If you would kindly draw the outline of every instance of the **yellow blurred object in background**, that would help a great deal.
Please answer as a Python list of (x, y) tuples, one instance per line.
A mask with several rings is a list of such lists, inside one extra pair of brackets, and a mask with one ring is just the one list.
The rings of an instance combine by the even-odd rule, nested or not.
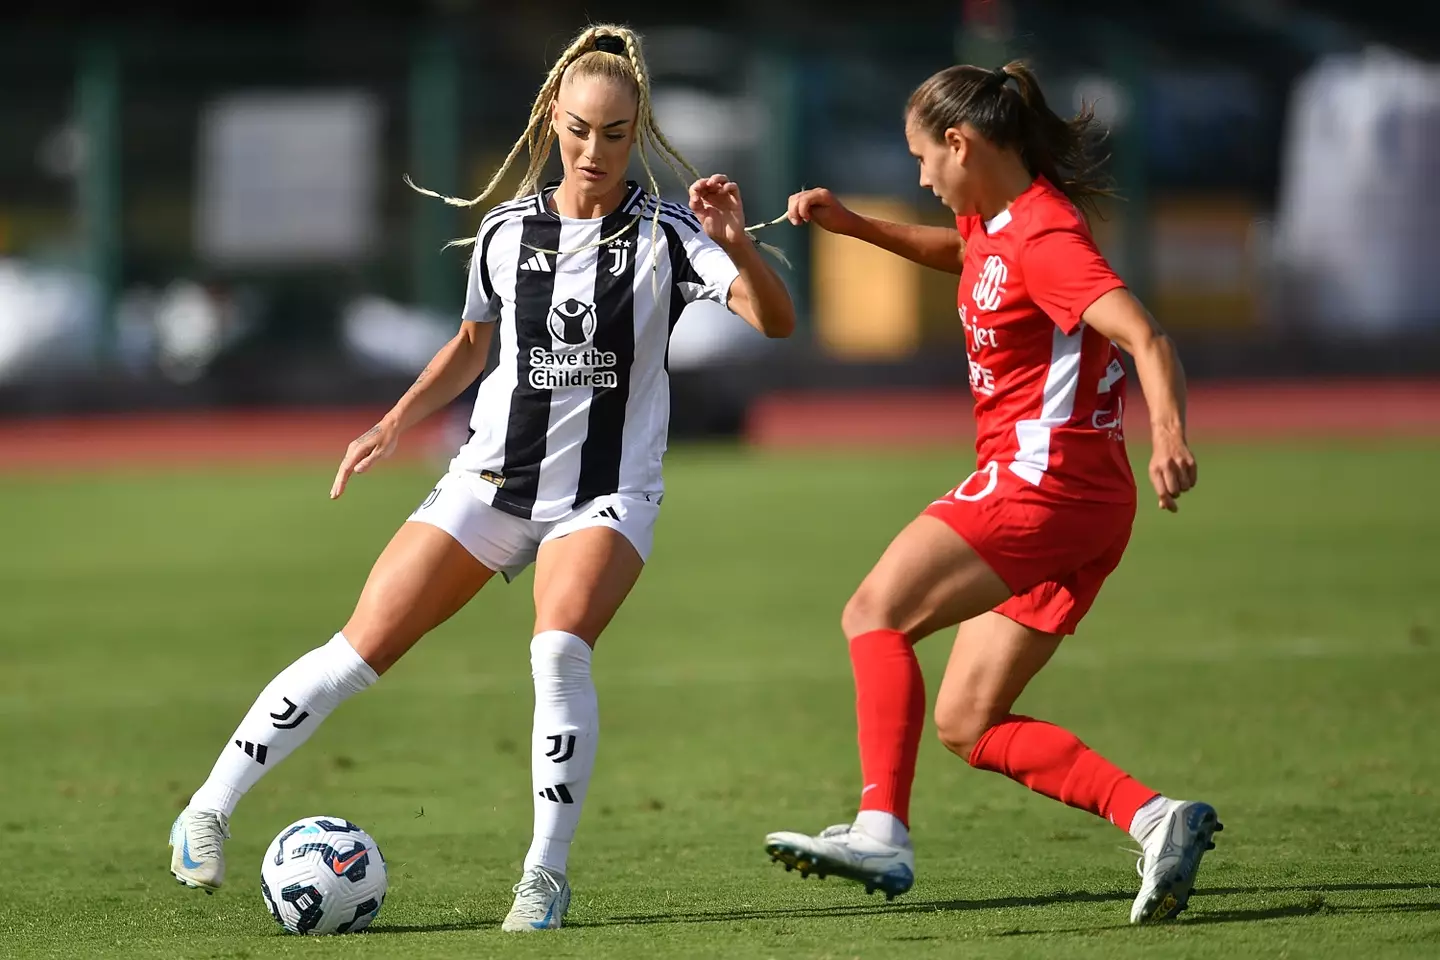
[[(899, 360), (914, 353), (921, 341), (922, 267), (861, 241), (811, 228), (812, 295), (816, 342), (827, 355), (846, 360)], [(862, 215), (900, 222), (916, 222), (916, 211), (906, 203), (879, 197), (843, 197), (841, 202)]]
[(1252, 328), (1257, 322), (1255, 279), (1255, 222), (1258, 216), (1251, 203), (1239, 198), (1218, 196), (1198, 198), (1156, 198), (1152, 208), (1151, 231), (1151, 293), (1146, 304), (1162, 325), (1175, 330), (1211, 330)]

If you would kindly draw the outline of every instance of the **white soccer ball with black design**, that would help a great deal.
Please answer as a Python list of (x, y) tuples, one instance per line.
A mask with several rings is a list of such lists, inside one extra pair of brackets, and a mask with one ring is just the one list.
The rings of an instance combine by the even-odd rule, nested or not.
[(366, 928), (374, 919), (384, 901), (388, 883), (385, 861), (376, 843), (363, 829), (341, 817), (319, 817), (301, 819), (280, 832), (267, 849), (261, 869), (261, 888), (267, 906), (277, 922), (290, 933), (316, 935), (353, 932)]

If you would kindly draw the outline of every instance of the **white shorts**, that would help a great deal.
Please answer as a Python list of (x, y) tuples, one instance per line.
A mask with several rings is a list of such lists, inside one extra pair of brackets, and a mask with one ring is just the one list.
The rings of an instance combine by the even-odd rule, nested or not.
[(480, 477), (464, 472), (448, 471), (408, 520), (433, 525), (449, 534), (486, 567), (500, 573), (510, 582), (534, 562), (541, 544), (587, 528), (601, 526), (619, 531), (634, 547), (643, 561), (647, 561), (653, 545), (654, 527), (659, 515), (659, 503), (637, 497), (614, 494), (598, 497), (557, 519), (546, 521), (523, 519), (496, 508), (481, 497), (481, 489), (492, 486)]

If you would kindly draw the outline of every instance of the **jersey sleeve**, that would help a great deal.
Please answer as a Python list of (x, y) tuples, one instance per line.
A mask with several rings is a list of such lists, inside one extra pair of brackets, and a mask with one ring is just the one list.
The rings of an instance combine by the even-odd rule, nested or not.
[(1067, 336), (1079, 327), (1084, 311), (1102, 295), (1125, 285), (1105, 259), (1088, 233), (1077, 224), (1048, 229), (1029, 238), (1023, 246), (1020, 259), (1026, 291), (1033, 302), (1042, 309)]
[(700, 229), (691, 231), (682, 228), (684, 259), (675, 281), (686, 303), (702, 300), (711, 300), (723, 306), (727, 305), (731, 286), (739, 274), (738, 269), (720, 246)]
[(490, 278), (490, 265), (492, 257), (491, 244), (495, 234), (505, 221), (501, 220), (493, 223), (483, 223), (477, 237), (469, 267), (465, 303), (461, 314), (463, 320), (474, 322), (494, 322), (500, 316), (500, 299)]

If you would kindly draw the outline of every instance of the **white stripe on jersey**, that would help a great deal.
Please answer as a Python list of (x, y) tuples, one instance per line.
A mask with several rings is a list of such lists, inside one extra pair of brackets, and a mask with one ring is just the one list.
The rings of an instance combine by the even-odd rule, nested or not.
[[(540, 466), (535, 504), (565, 502), (572, 508), (579, 484), (580, 458), (574, 454), (586, 440), (589, 427), (588, 414), (596, 392), (594, 385), (567, 389), (551, 389), (545, 456)], [(555, 357), (569, 361), (575, 353), (561, 353), (578, 332), (567, 321), (571, 315), (577, 316), (583, 343), (592, 345), (599, 326), (599, 316), (594, 317), (594, 330), (585, 329), (590, 316), (585, 310), (564, 309), (558, 324), (548, 322), (564, 305), (575, 303), (585, 305), (593, 314), (597, 279), (596, 270), (602, 251), (600, 247), (591, 247), (561, 258), (562, 265), (555, 279), (547, 320), (548, 332), (556, 343)], [(558, 250), (574, 250), (593, 242), (601, 236), (599, 226), (581, 221), (562, 221)], [(607, 371), (598, 366), (592, 366), (598, 378)], [(562, 367), (561, 374), (568, 374), (568, 370)], [(536, 372), (532, 363), (532, 379)], [(586, 360), (582, 352), (580, 362)]]
[[(632, 183), (622, 206), (601, 221), (563, 218), (548, 209), (547, 190), (493, 209), (481, 222), (463, 316), (467, 320), (498, 323), (496, 365), (481, 384), (471, 422), (472, 434), (451, 465), (491, 480), (493, 504), (518, 516), (550, 520), (599, 495), (618, 493), (657, 499), (663, 490), (661, 471), (669, 424), (669, 384), (665, 366), (670, 330), (686, 304), (703, 296), (724, 303), (738, 271), (685, 207), (662, 201), (653, 245), (649, 218), (657, 202)], [(619, 232), (609, 244), (580, 249)], [(575, 251), (558, 257), (543, 250)]]
[(1040, 418), (1018, 421), (1015, 426), (1018, 448), (1010, 467), (1011, 472), (1037, 487), (1049, 465), (1051, 430), (1068, 422), (1073, 414), (1078, 384), (1083, 337), (1086, 328), (1082, 322), (1068, 337), (1057, 327), (1053, 330), (1051, 359), (1043, 388)]

